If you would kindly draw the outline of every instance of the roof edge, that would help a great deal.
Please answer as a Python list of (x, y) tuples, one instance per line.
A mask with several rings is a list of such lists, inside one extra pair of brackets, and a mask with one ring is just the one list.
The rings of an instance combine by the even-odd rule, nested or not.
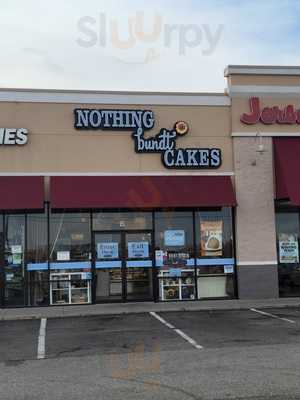
[(280, 76), (284, 75), (289, 76), (300, 76), (300, 66), (294, 66), (264, 65), (228, 65), (224, 71), (224, 77), (228, 77), (231, 75), (275, 75)]

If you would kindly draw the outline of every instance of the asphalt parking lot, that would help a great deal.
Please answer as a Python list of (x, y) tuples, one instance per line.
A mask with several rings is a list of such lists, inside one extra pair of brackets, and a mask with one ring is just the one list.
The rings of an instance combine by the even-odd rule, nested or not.
[(280, 309), (231, 311), (196, 311), (111, 315), (48, 319), (41, 330), (42, 320), (0, 321), (0, 361), (1, 369), (0, 380), (1, 400), (36, 398), (75, 399), (79, 398), (118, 399), (211, 399), (287, 399), (300, 398), (300, 308), (295, 308)]

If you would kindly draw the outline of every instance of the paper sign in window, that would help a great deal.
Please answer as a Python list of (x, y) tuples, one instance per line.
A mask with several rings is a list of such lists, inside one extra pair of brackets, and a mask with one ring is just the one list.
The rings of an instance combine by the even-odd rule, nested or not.
[(102, 243), (98, 243), (97, 246), (97, 251), (98, 259), (117, 259), (119, 256), (118, 246), (119, 246), (118, 242), (106, 242)]
[(148, 258), (149, 256), (149, 243), (147, 242), (128, 242), (128, 258)]
[(299, 261), (299, 252), (297, 235), (295, 234), (280, 234), (279, 237), (279, 255), (280, 263), (298, 263)]
[(165, 246), (184, 246), (185, 244), (185, 231), (183, 230), (166, 230), (164, 233), (164, 242)]
[(68, 251), (58, 251), (57, 254), (57, 261), (69, 261), (70, 259), (70, 252)]

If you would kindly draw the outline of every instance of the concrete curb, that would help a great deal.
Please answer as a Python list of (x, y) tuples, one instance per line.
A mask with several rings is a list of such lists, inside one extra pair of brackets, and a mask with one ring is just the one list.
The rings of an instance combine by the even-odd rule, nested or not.
[(191, 302), (187, 301), (183, 302), (157, 303), (150, 302), (140, 303), (104, 304), (81, 306), (63, 306), (39, 308), (0, 309), (0, 321), (27, 320), (32, 320), (44, 318), (50, 319), (57, 318), (82, 317), (108, 315), (117, 315), (132, 314), (149, 313), (150, 311), (161, 312), (180, 312), (203, 311), (221, 311), (248, 310), (251, 308), (265, 309), (276, 308), (295, 308), (300, 307), (300, 298), (295, 299), (261, 300), (225, 300), (207, 301)]

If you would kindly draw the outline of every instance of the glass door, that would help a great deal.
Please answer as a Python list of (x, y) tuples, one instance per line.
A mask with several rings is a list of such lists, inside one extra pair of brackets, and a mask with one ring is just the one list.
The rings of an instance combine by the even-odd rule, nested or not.
[(95, 302), (137, 300), (153, 300), (152, 258), (153, 254), (152, 247), (152, 233), (147, 231), (139, 232), (94, 232), (94, 260), (95, 270), (94, 293)]
[(126, 292), (125, 295), (127, 300), (153, 300), (152, 269), (153, 264), (152, 259), (153, 255), (152, 244), (152, 232), (125, 232), (125, 249), (126, 261), (125, 265), (126, 271), (126, 283), (125, 288)]
[(124, 299), (124, 272), (122, 266), (123, 262), (122, 239), (122, 234), (119, 232), (113, 232), (101, 233), (96, 232), (94, 235), (95, 267), (94, 297), (96, 302), (111, 301), (119, 301)]

